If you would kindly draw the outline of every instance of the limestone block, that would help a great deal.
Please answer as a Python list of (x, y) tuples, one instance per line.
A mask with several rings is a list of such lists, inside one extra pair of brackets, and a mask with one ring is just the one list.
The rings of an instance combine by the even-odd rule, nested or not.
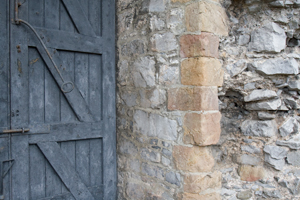
[(219, 140), (221, 131), (220, 124), (221, 115), (218, 111), (218, 113), (208, 113), (204, 114), (190, 113), (186, 114), (184, 118), (183, 129), (184, 127), (184, 133), (183, 142), (187, 144), (195, 144), (201, 146), (205, 146), (215, 144), (217, 144)]
[(143, 148), (141, 151), (141, 158), (148, 161), (159, 163), (161, 159), (160, 153), (153, 151), (152, 150)]
[(165, 4), (166, 4), (165, 0), (150, 0), (149, 5), (149, 12), (164, 12), (166, 7)]
[(265, 26), (256, 30), (251, 33), (251, 41), (249, 45), (249, 49), (250, 51), (261, 52), (277, 52), (277, 53), (285, 49), (286, 45), (286, 36), (285, 32), (280, 26), (275, 23), (270, 23)]
[(255, 167), (247, 165), (244, 165), (239, 168), (239, 174), (241, 178), (241, 180), (246, 181), (253, 182), (264, 178), (265, 174), (265, 172), (263, 168), (259, 166), (255, 166)]
[(167, 33), (159, 34), (155, 34), (151, 39), (152, 50), (154, 51), (161, 52), (166, 52), (179, 49), (178, 48), (178, 46), (177, 41), (174, 34), (169, 32)]
[(126, 188), (126, 193), (130, 198), (134, 200), (143, 199), (145, 198), (145, 196), (144, 192), (145, 188), (143, 184), (132, 183), (128, 182)]
[(208, 148), (204, 147), (200, 147), (196, 146), (193, 147), (181, 146), (178, 145), (173, 147), (173, 158), (175, 165), (178, 170), (181, 170), (191, 172), (207, 172), (211, 171), (211, 170), (214, 165), (214, 159)]
[(202, 192), (208, 189), (217, 189), (221, 188), (222, 173), (217, 171), (216, 171), (213, 173), (208, 175), (204, 175), (188, 174), (185, 176), (184, 183), (184, 191), (188, 193), (192, 193), (197, 194)]
[(181, 198), (179, 199), (184, 200), (220, 200), (222, 199), (220, 194), (216, 193), (207, 194), (203, 195), (195, 194), (187, 193), (183, 193)]
[(180, 187), (181, 185), (182, 180), (180, 179), (182, 179), (180, 174), (178, 172), (174, 172), (170, 171), (171, 172), (166, 173), (166, 181), (174, 185), (176, 185)]
[(246, 154), (241, 154), (243, 155), (238, 155), (240, 156), (236, 155), (234, 157), (234, 161), (237, 163), (244, 165), (252, 165), (250, 166), (259, 165), (261, 163), (261, 159), (258, 157)]
[(166, 91), (155, 88), (156, 89), (145, 90), (141, 90), (139, 91), (140, 97), (140, 105), (145, 108), (158, 108), (163, 105), (166, 101)]
[(173, 67), (166, 65), (161, 65), (159, 69), (159, 83), (163, 85), (169, 86), (170, 85), (177, 84), (179, 81), (179, 68), (177, 67)]
[(129, 56), (130, 57), (142, 54), (146, 51), (144, 51), (145, 46), (144, 42), (140, 40), (134, 40), (125, 44), (121, 47), (121, 55), (125, 56)]
[(291, 117), (289, 117), (282, 125), (279, 129), (279, 132), (282, 137), (283, 137), (287, 136), (291, 134), (295, 134), (298, 133), (299, 125), (299, 124), (295, 118)]
[(295, 151), (288, 153), (287, 158), (287, 162), (292, 165), (295, 166), (299, 167), (300, 165), (300, 151), (298, 150), (299, 151)]
[(272, 158), (269, 154), (265, 154), (265, 162), (269, 165), (273, 167), (275, 169), (280, 171), (281, 170), (282, 170), (285, 164), (285, 160), (283, 159), (279, 159), (279, 160)]
[(281, 99), (277, 98), (276, 99), (272, 99), (268, 101), (258, 102), (250, 103), (246, 104), (246, 107), (244, 107), (248, 110), (254, 110), (263, 111), (272, 110), (276, 110), (280, 108), (282, 103)]
[(290, 59), (277, 58), (273, 59), (269, 59), (266, 61), (262, 63), (256, 62), (255, 64), (257, 68), (255, 69), (259, 72), (265, 75), (295, 75), (299, 73), (299, 66), (296, 60), (292, 58)]
[(271, 90), (262, 89), (260, 90), (253, 90), (249, 95), (244, 98), (244, 101), (247, 102), (255, 101), (264, 100), (272, 98), (277, 97), (277, 96), (276, 92)]
[(246, 60), (242, 59), (232, 64), (226, 66), (226, 69), (230, 76), (233, 77), (241, 73), (247, 68), (247, 64)]
[(153, 57), (148, 57), (142, 57), (135, 61), (134, 66), (132, 73), (134, 84), (137, 87), (150, 87), (155, 85), (155, 62)]
[(153, 177), (163, 180), (164, 178), (164, 172), (162, 168), (157, 166), (146, 163), (143, 163), (142, 166), (142, 173), (146, 174)]
[(262, 121), (251, 120), (247, 120), (243, 122), (241, 126), (242, 133), (247, 136), (267, 137), (271, 137), (276, 135), (278, 131), (277, 129), (277, 125), (275, 121), (276, 120)]
[(209, 33), (204, 32), (200, 34), (202, 35), (185, 35), (180, 38), (180, 46), (181, 50), (180, 53), (181, 57), (193, 57), (202, 56), (213, 57), (218, 58), (219, 37)]
[(186, 7), (186, 26), (187, 30), (193, 32), (200, 31), (213, 33), (217, 35), (221, 35), (226, 36), (228, 35), (228, 25), (227, 27), (228, 19), (224, 9), (220, 6), (212, 3), (202, 1), (200, 2), (196, 2), (191, 4)]
[(197, 87), (193, 88), (175, 88), (169, 89), (168, 94), (168, 109), (171, 110), (180, 110), (185, 111), (192, 110), (190, 111), (212, 110), (218, 110), (218, 104), (217, 87)]
[(168, 140), (175, 140), (177, 137), (177, 129), (178, 125), (176, 121), (177, 120), (172, 120), (157, 114), (149, 113), (139, 110), (137, 110), (134, 115), (134, 119), (136, 123), (136, 129), (141, 132), (141, 134), (145, 135), (149, 137), (157, 137), (161, 139)]
[(280, 140), (276, 141), (276, 144), (282, 146), (286, 146), (292, 149), (300, 149), (300, 135), (298, 134), (296, 135), (295, 135), (288, 140)]
[(273, 158), (279, 160), (279, 159), (283, 159), (287, 156), (288, 152), (288, 150), (284, 148), (276, 146), (270, 145), (266, 145), (264, 148), (264, 152), (268, 154)]
[(252, 154), (260, 154), (261, 153), (261, 149), (255, 146), (251, 145), (241, 145), (241, 150)]
[(172, 8), (169, 13), (167, 19), (167, 27), (176, 35), (178, 35), (185, 31), (184, 18), (184, 10), (180, 8)]
[(182, 60), (181, 69), (181, 83), (184, 85), (205, 86), (222, 86), (223, 82), (223, 72), (222, 65), (219, 61), (219, 60), (212, 58), (200, 57), (202, 58), (190, 58), (183, 61)]

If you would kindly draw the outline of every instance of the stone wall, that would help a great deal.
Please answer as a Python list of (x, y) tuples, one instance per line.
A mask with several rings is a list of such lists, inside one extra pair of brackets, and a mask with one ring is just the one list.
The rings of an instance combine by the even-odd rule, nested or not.
[(188, 200), (197, 199), (221, 199), (220, 191), (221, 187), (221, 172), (215, 168), (215, 161), (211, 145), (218, 143), (221, 131), (220, 126), (221, 115), (218, 106), (218, 87), (222, 86), (223, 80), (223, 72), (218, 50), (220, 37), (228, 36), (227, 16), (221, 4), (216, 0), (119, 0), (117, 4), (118, 32), (117, 38), (118, 58), (118, 93), (117, 112), (118, 119), (117, 128), (118, 140), (118, 199), (140, 200), (145, 199), (184, 199)]
[(300, 199), (300, 135), (299, 131), (300, 115), (300, 78), (299, 74), (300, 44), (300, 0), (294, 0), (125, 0), (117, 0), (118, 32), (117, 38), (118, 58), (118, 102), (117, 107), (118, 125), (118, 199), (206, 199)]
[(300, 199), (300, 163), (299, 104), (300, 84), (299, 67), (300, 51), (299, 47), (300, 31), (300, 0), (273, 1), (269, 0), (262, 1), (258, 0), (246, 0), (244, 1), (224, 1), (223, 6), (225, 7), (230, 20), (229, 37), (222, 37), (220, 41), (220, 55), (225, 73), (223, 86), (218, 90), (219, 104), (222, 115), (222, 130), (220, 142), (213, 147), (214, 158), (218, 161), (214, 168), (222, 172), (222, 188), (221, 192), (223, 199)]

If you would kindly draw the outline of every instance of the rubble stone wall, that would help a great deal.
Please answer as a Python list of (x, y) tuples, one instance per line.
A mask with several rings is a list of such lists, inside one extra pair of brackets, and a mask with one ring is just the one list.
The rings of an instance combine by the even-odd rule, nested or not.
[(118, 79), (117, 125), (118, 179), (118, 199), (161, 199), (208, 200), (231, 199), (300, 199), (300, 135), (299, 131), (300, 115), (300, 78), (299, 74), (300, 44), (300, 0), (117, 0), (117, 49), (118, 63), (117, 67)]
[(224, 9), (218, 0), (119, 0), (117, 4), (118, 30), (117, 40), (118, 56), (118, 100), (117, 104), (118, 128), (118, 177), (119, 199), (160, 199), (164, 200), (179, 199), (221, 199), (220, 191), (221, 187), (221, 172), (215, 170), (215, 160), (210, 146), (218, 143), (221, 131), (220, 125), (221, 115), (218, 102), (218, 87), (222, 86), (224, 74), (219, 56), (219, 37), (228, 35), (227, 16)]
[(224, 83), (218, 92), (220, 108), (222, 115), (222, 132), (220, 142), (213, 147), (214, 157), (217, 161), (215, 168), (222, 172), (222, 187), (221, 194), (223, 199), (300, 199), (300, 141), (299, 124), (300, 120), (299, 113), (300, 84), (299, 67), (300, 51), (299, 46), (300, 42), (300, 0), (273, 1), (269, 0), (262, 1), (258, 0), (246, 0), (244, 1), (224, 1), (222, 4), (226, 9), (230, 21), (229, 37), (221, 37), (219, 51), (224, 71)]

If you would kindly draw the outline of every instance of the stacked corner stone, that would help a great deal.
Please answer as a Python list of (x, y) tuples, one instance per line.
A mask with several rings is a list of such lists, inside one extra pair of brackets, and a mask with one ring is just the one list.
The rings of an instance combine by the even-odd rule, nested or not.
[(218, 59), (219, 36), (224, 36), (228, 35), (227, 26), (227, 20), (225, 12), (217, 0), (213, 1), (206, 1), (172, 0), (173, 4), (177, 2), (186, 4), (185, 17), (186, 33), (180, 37), (180, 56), (182, 57), (181, 68), (181, 86), (177, 88), (168, 89), (168, 109), (172, 111), (177, 110), (185, 112), (183, 122), (184, 134), (182, 140), (182, 145), (173, 146), (173, 156), (176, 167), (185, 174), (183, 193), (179, 195), (182, 200), (200, 199), (222, 199), (217, 190), (221, 188), (221, 172), (213, 170), (215, 162), (210, 150), (209, 145), (217, 144), (219, 140), (221, 131), (220, 126), (221, 115), (218, 106), (218, 86), (222, 86), (223, 82), (223, 74), (222, 65)]

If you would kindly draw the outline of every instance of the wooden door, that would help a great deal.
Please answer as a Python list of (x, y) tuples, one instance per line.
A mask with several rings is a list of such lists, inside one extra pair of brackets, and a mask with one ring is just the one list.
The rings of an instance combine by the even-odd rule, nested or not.
[(0, 76), (1, 91), (0, 98), (0, 131), (12, 130), (12, 133), (2, 133), (0, 139), (0, 161), (4, 161), (2, 172), (7, 172), (3, 180), (3, 194), (5, 198), (11, 200), (24, 199), (116, 199), (116, 144), (115, 121), (115, 85), (114, 0), (28, 0), (24, 1), (4, 0), (0, 2), (0, 44), (4, 47), (1, 51)]

